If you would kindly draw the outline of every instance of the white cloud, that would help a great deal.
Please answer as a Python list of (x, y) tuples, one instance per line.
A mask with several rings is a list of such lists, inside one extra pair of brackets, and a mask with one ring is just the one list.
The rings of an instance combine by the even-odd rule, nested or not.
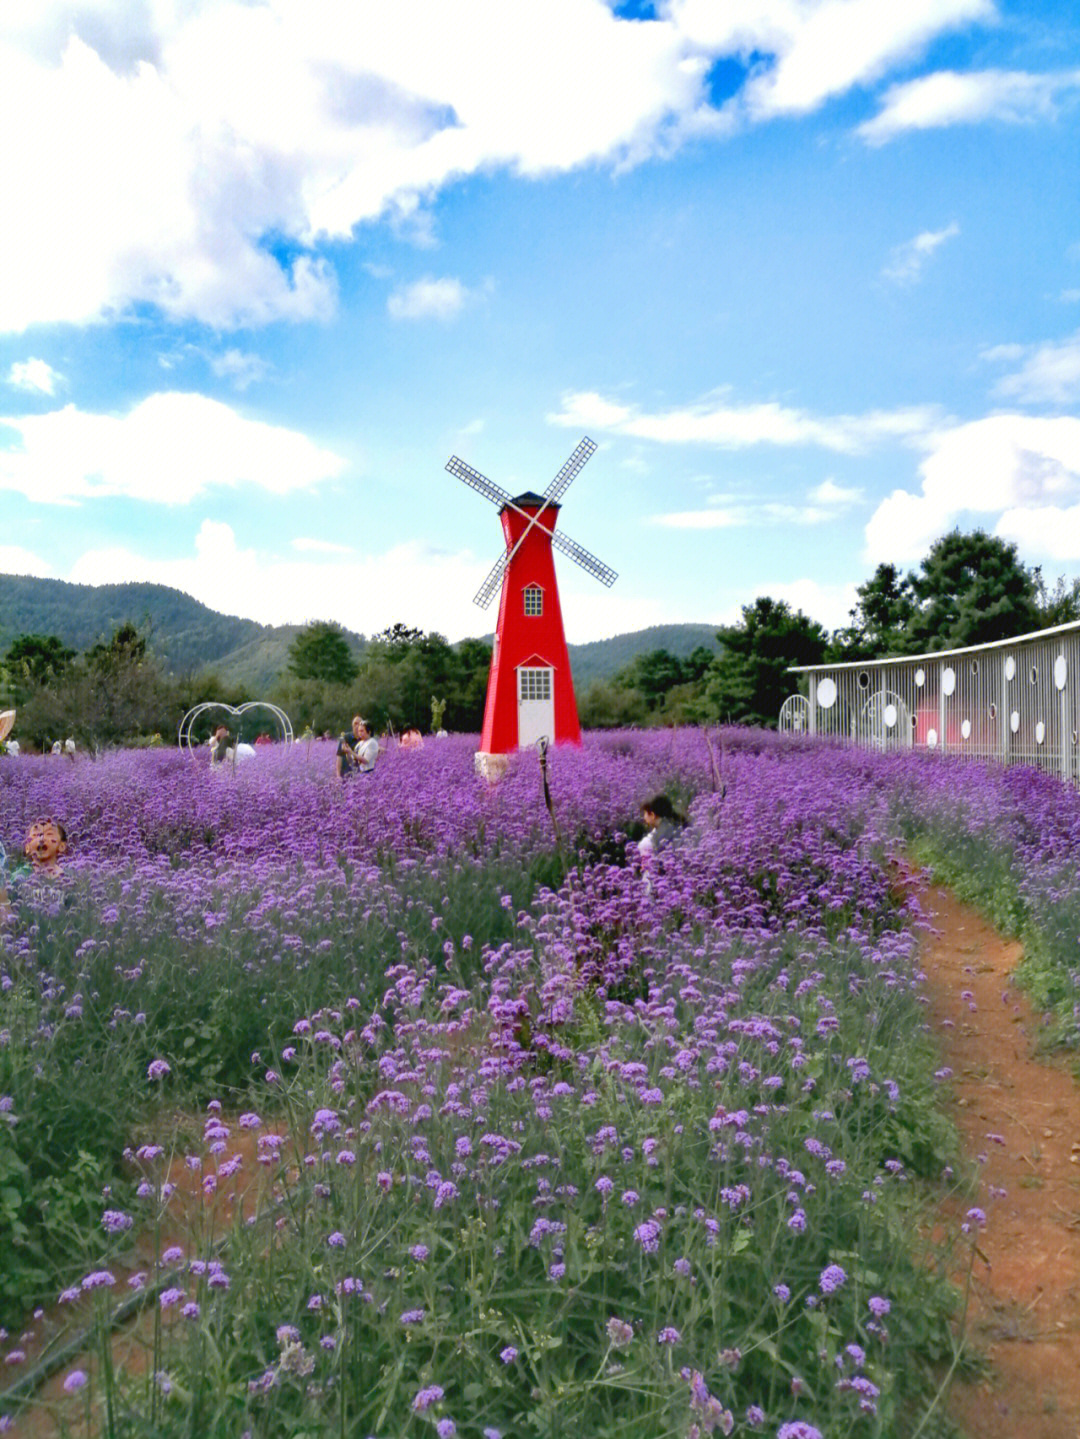
[[(1063, 507), (1080, 500), (1080, 420), (1069, 416), (1045, 418), (1016, 414), (1000, 414), (942, 430), (927, 443), (927, 455), (920, 467), (922, 481), (920, 493), (896, 490), (877, 507), (866, 528), (866, 560), (904, 562), (921, 560), (934, 540), (963, 520), (1001, 529), (1008, 515), (1012, 533), (1038, 538), (1033, 552), (1051, 553), (1050, 546), (1074, 545), (1067, 528), (1059, 535), (1052, 532)], [(1080, 545), (1069, 556), (1080, 558)]]
[(870, 145), (882, 145), (904, 132), (987, 122), (1027, 123), (1055, 116), (1059, 101), (1080, 88), (1080, 70), (1038, 74), (1012, 71), (990, 70), (965, 74), (952, 71), (942, 71), (891, 87), (886, 93), (880, 113), (859, 127), (858, 132)]
[(291, 542), (291, 546), (299, 552), (308, 553), (339, 554), (343, 555), (354, 553), (353, 547), (335, 542), (309, 537), (295, 537)]
[(426, 276), (419, 280), (399, 287), (387, 298), (387, 311), (393, 319), (412, 320), (431, 318), (447, 321), (456, 317), (471, 297), (471, 293), (456, 277), (437, 278)]
[(829, 584), (810, 579), (777, 580), (758, 586), (756, 593), (787, 602), (792, 609), (801, 611), (831, 631), (848, 623), (851, 611), (857, 600), (855, 583)]
[(740, 508), (726, 508), (676, 512), (658, 515), (654, 519), (654, 523), (664, 528), (698, 530), (706, 530), (738, 527), (748, 523), (748, 512)]
[(1024, 403), (1066, 405), (1080, 400), (1080, 332), (1057, 343), (1052, 341), (1034, 347), (1000, 346), (985, 353), (985, 359), (1024, 359), (1019, 371), (1002, 379), (995, 387), (995, 393)]
[[(533, 178), (600, 163), (617, 168), (670, 153), (686, 135), (813, 110), (831, 96), (873, 81), (949, 29), (994, 17), (991, 0), (737, 0), (672, 0), (656, 21), (622, 19), (602, 0), (458, 0), (454, 5), (408, 0), (381, 6), (356, 0), (138, 0), (37, 0), (0, 9), (0, 192), (20, 223), (0, 229), (0, 268), (7, 278), (0, 329), (17, 332), (44, 322), (90, 323), (145, 303), (178, 320), (194, 318), (219, 328), (326, 317), (335, 308), (335, 274), (318, 252), (325, 241), (352, 241), (358, 225), (383, 220), (419, 245), (433, 241), (432, 203), (442, 188), (472, 174), (498, 169)], [(718, 58), (763, 56), (732, 106), (720, 114), (707, 104), (707, 72)]]
[(887, 69), (920, 53), (935, 36), (956, 28), (996, 18), (992, 0), (872, 0), (736, 0), (722, 5), (713, 0), (674, 0), (669, 10), (680, 31), (701, 50), (711, 55), (733, 55), (754, 62), (747, 84), (729, 108), (750, 120), (809, 113), (830, 98), (880, 79)]
[(26, 361), (13, 363), (8, 373), (7, 382), (11, 387), (33, 393), (54, 395), (58, 384), (63, 383), (63, 377), (46, 362), (35, 357)]
[(835, 506), (839, 508), (853, 505), (861, 501), (864, 493), (862, 489), (857, 487), (846, 487), (838, 485), (830, 478), (828, 478), (810, 491), (809, 498), (817, 504)]
[[(478, 558), (469, 551), (451, 552), (411, 541), (380, 553), (350, 559), (321, 553), (314, 557), (278, 558), (240, 545), (231, 526), (206, 520), (198, 530), (193, 553), (178, 558), (153, 559), (121, 547), (84, 552), (67, 577), (78, 583), (156, 582), (180, 589), (220, 612), (249, 616), (269, 624), (300, 623), (324, 617), (371, 635), (398, 621), (429, 628), (428, 616), (438, 615), (436, 627), (452, 640), (491, 631), (495, 622), (495, 610), (481, 611), (470, 601), (490, 567), (490, 556)], [(577, 643), (680, 618), (655, 600), (611, 595), (583, 577), (579, 589), (572, 575), (561, 588), (567, 613), (573, 617), (568, 637)]]
[(244, 418), (228, 406), (197, 394), (166, 392), (148, 397), (123, 416), (87, 413), (72, 406), (40, 415), (0, 418), (0, 443), (8, 428), (18, 436), (19, 446), (0, 449), (0, 490), (14, 490), (42, 503), (70, 503), (91, 498), (118, 496), (166, 504), (184, 504), (212, 488), (252, 485), (278, 495), (312, 486), (345, 471), (345, 461), (294, 430)]
[(858, 452), (883, 439), (919, 437), (938, 421), (937, 411), (929, 407), (916, 407), (851, 416), (820, 417), (772, 402), (737, 406), (725, 403), (721, 394), (684, 407), (650, 414), (603, 398), (593, 391), (564, 394), (560, 411), (547, 414), (548, 423), (570, 428), (600, 430), (661, 443), (710, 445), (725, 449), (741, 449), (764, 443), (780, 446), (815, 446), (843, 453)]
[(1080, 302), (1080, 289), (1067, 289), (1061, 292), (1060, 300), (1065, 303), (1073, 303)]
[(920, 278), (924, 265), (943, 243), (957, 236), (960, 232), (960, 226), (954, 222), (940, 230), (921, 232), (912, 239), (896, 247), (891, 253), (890, 258), (883, 270), (884, 277), (898, 283), (914, 283)]
[(661, 527), (684, 530), (702, 530), (725, 529), (760, 524), (811, 526), (835, 520), (839, 512), (861, 498), (862, 490), (839, 487), (828, 479), (811, 491), (805, 504), (769, 501), (753, 503), (734, 502), (727, 496), (711, 497), (709, 508), (656, 515), (652, 522)]
[(1077, 561), (1080, 557), (1080, 504), (1069, 506), (1018, 507), (1006, 511), (1000, 516), (994, 532), (1004, 539), (1015, 543), (1023, 554), (1041, 556), (1053, 561)]
[(229, 379), (238, 390), (244, 390), (252, 383), (263, 379), (272, 367), (258, 355), (231, 348), (210, 359), (211, 370), (216, 376)]
[(0, 545), (0, 574), (29, 575), (39, 577), (54, 577), (55, 572), (50, 563), (38, 555), (22, 547)]

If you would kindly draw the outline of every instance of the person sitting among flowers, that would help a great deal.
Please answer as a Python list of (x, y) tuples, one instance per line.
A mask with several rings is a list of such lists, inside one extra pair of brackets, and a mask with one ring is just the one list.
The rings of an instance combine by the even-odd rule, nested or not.
[(337, 748), (335, 764), (336, 775), (343, 781), (356, 773), (366, 774), (373, 771), (379, 755), (379, 743), (372, 735), (366, 720), (357, 714), (352, 720), (352, 739), (347, 735), (342, 735)]
[(670, 843), (686, 824), (685, 818), (677, 812), (667, 794), (659, 794), (641, 804), (641, 815), (647, 831), (646, 835), (639, 841), (638, 848), (642, 856), (651, 856)]

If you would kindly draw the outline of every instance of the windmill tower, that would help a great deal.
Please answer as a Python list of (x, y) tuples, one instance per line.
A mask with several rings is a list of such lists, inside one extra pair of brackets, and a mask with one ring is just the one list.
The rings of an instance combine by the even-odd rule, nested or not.
[(478, 763), (483, 769), (485, 756), (505, 754), (544, 737), (555, 743), (580, 743), (580, 730), (554, 569), (553, 548), (559, 550), (610, 588), (618, 575), (576, 542), (555, 530), (561, 497), (597, 447), (585, 437), (559, 471), (542, 496), (530, 491), (514, 497), (453, 455), (445, 468), (498, 507), (506, 547), (473, 600), (485, 609), (501, 586), (499, 617), (495, 635)]

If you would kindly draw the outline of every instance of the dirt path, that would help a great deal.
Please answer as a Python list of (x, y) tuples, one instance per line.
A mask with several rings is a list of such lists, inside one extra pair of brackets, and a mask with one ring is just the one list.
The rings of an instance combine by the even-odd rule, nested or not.
[(978, 1204), (990, 1218), (975, 1263), (970, 1320), (972, 1343), (991, 1362), (986, 1378), (953, 1386), (949, 1413), (971, 1439), (1080, 1439), (1080, 1089), (1066, 1065), (1032, 1058), (1039, 1020), (1010, 980), (1022, 949), (1004, 939), (976, 912), (960, 904), (950, 892), (932, 887), (921, 898), (937, 933), (925, 941), (924, 960), (931, 1003), (931, 1021), (953, 1074), (956, 1103), (953, 1113), (971, 1157), (985, 1156)]

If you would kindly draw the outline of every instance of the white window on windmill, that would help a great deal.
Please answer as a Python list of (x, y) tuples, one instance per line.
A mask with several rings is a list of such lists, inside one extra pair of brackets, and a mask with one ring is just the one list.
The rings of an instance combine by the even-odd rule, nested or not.
[(529, 617), (539, 617), (543, 615), (543, 590), (539, 585), (529, 584), (523, 590), (524, 616)]

